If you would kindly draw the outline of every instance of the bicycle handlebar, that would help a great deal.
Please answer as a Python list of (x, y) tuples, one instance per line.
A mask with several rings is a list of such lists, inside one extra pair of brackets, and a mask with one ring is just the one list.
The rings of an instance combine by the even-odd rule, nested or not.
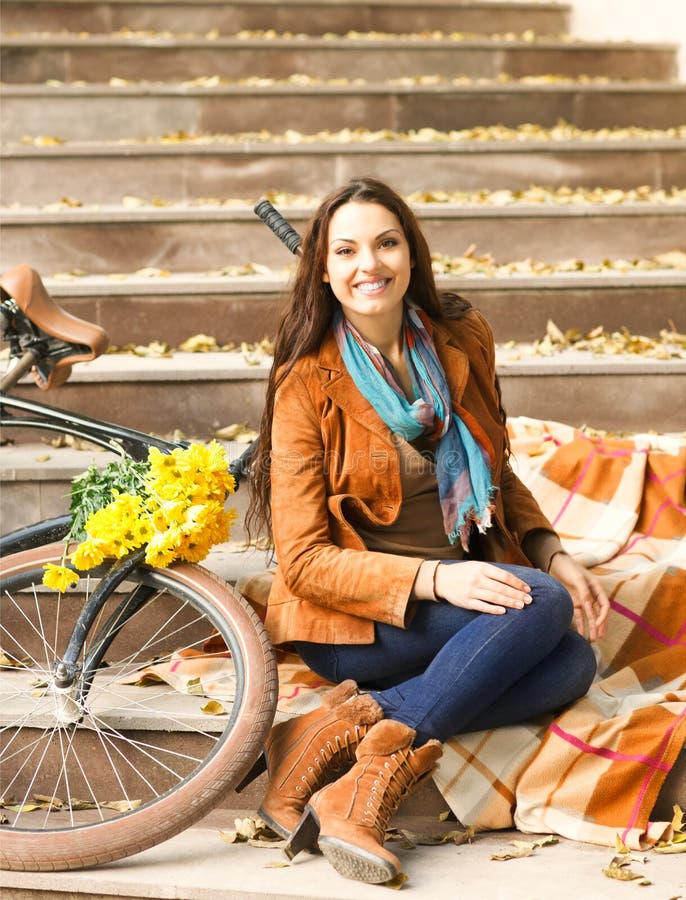
[(287, 247), (293, 254), (300, 255), (301, 237), (268, 200), (264, 199), (255, 204), (254, 211), (258, 216), (274, 233)]

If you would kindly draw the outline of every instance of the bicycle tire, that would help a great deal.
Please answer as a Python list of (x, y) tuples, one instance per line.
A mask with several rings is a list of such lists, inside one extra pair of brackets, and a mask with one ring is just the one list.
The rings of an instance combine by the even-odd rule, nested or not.
[[(79, 722), (58, 722), (71, 707), (59, 697), (45, 668), (53, 663), (52, 638), (63, 647), (82, 599), (39, 587), (45, 562), (60, 562), (62, 543), (25, 550), (0, 560), (0, 584), (4, 613), (0, 619), (2, 689), (0, 693), (0, 768), (5, 800), (4, 817), (13, 816), (0, 830), (0, 868), (27, 871), (59, 871), (107, 863), (152, 847), (193, 824), (242, 778), (257, 757), (273, 719), (277, 696), (277, 674), (274, 654), (261, 621), (242, 596), (210, 572), (196, 565), (179, 564), (166, 569), (137, 568), (126, 584), (127, 591), (142, 585), (155, 590), (153, 599), (119, 630), (84, 702)], [(230, 715), (206, 716), (197, 707), (207, 702), (207, 682), (203, 683), (204, 695), (180, 693), (162, 683), (153, 689), (122, 684), (123, 672), (140, 672), (140, 663), (160, 664), (157, 651), (180, 667), (198, 662), (227, 667), (227, 653), (206, 649), (206, 638), (218, 634), (229, 649), (235, 672), (235, 696)], [(171, 635), (164, 637), (158, 618), (170, 606), (176, 607)], [(51, 783), (40, 781), (51, 762), (50, 751), (61, 746)], [(26, 762), (25, 747), (40, 746), (35, 777), (30, 775), (35, 763)], [(89, 792), (92, 809), (80, 810), (75, 788)], [(29, 810), (36, 797), (49, 799), (52, 809)], [(136, 809), (112, 810), (102, 804), (114, 799)], [(30, 661), (22, 668), (12, 665), (25, 650)], [(158, 730), (156, 715), (167, 716), (165, 733)], [(218, 687), (226, 693), (229, 679), (217, 675)], [(103, 798), (108, 779), (118, 795)], [(29, 683), (35, 674), (45, 682), (37, 689)], [(190, 642), (178, 653), (182, 630)], [(48, 654), (39, 664), (34, 645)], [(7, 807), (8, 789), (18, 810)], [(149, 782), (161, 776), (161, 790)], [(115, 748), (124, 740), (126, 755)], [(91, 768), (98, 781), (89, 783)], [(146, 757), (158, 752), (160, 762)]]

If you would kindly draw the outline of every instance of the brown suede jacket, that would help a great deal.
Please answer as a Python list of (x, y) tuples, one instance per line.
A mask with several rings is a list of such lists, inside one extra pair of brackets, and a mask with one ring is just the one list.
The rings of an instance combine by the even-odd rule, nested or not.
[[(391, 431), (357, 389), (342, 360), (331, 330), (318, 351), (299, 360), (277, 391), (272, 428), (272, 520), (278, 566), (269, 599), (266, 626), (274, 644), (297, 640), (332, 643), (372, 643), (374, 620), (404, 627), (413, 602), (412, 589), (422, 559), (368, 551), (355, 529), (355, 524), (388, 525), (396, 519), (402, 500), (398, 453)], [(495, 388), (495, 351), (492, 331), (481, 314), (471, 309), (463, 318), (434, 326), (434, 339), (455, 408), (492, 454), (492, 482), (496, 487), (494, 524), (479, 540), (478, 559), (532, 565), (520, 546), (526, 535), (537, 530), (554, 531), (529, 491), (514, 474), (505, 456), (505, 434)]]

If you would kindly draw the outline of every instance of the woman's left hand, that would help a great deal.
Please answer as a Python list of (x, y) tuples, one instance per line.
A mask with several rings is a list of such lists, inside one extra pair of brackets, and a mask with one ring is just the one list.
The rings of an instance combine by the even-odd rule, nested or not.
[(605, 636), (607, 618), (610, 607), (609, 599), (596, 577), (565, 553), (555, 553), (550, 564), (549, 574), (558, 580), (570, 593), (574, 606), (574, 621), (578, 632), (592, 642)]

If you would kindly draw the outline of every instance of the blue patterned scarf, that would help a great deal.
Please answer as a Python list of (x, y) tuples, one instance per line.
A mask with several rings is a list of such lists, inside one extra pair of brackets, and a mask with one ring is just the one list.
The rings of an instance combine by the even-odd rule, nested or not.
[(490, 475), (490, 459), (487, 451), (478, 444), (466, 424), (453, 412), (444, 372), (437, 355), (431, 334), (430, 320), (420, 308), (406, 300), (404, 318), (404, 354), (411, 377), (415, 399), (412, 404), (408, 401), (391, 368), (381, 353), (364, 339), (339, 309), (333, 320), (334, 333), (344, 362), (357, 387), (392, 431), (411, 441), (423, 434), (437, 441), (436, 464), (437, 484), (445, 531), (452, 545), (459, 539), (466, 552), (472, 523), (483, 533), (491, 524), (492, 499), (494, 492)]

